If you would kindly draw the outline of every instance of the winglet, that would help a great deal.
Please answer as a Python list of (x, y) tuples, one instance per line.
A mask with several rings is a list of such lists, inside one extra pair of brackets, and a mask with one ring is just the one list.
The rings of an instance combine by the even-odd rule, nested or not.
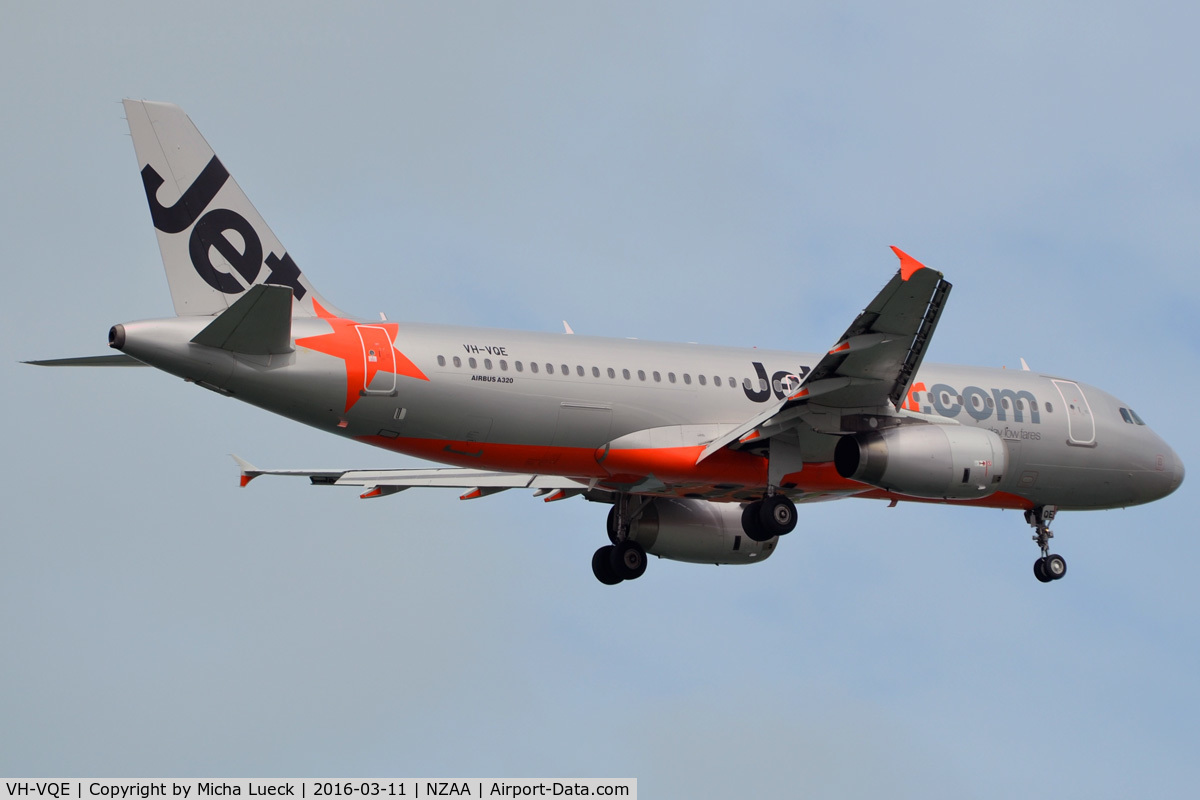
[(919, 270), (927, 267), (895, 246), (890, 247), (900, 260), (901, 264), (900, 272), (902, 280), (907, 281)]
[(234, 454), (230, 454), (238, 465), (241, 471), (240, 476), (240, 486), (244, 488), (249, 482), (263, 473), (257, 469), (247, 461)]

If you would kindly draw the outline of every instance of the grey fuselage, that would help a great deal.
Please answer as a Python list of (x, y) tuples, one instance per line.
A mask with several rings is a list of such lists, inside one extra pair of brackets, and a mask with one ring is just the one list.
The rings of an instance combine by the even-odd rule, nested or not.
[[(676, 426), (704, 426), (725, 432), (753, 417), (799, 382), (821, 358), (819, 354), (423, 324), (399, 323), (394, 348), (419, 370), (411, 375), (393, 365), (371, 373), (350, 360), (375, 358), (363, 340), (362, 352), (333, 355), (299, 344), (286, 354), (250, 357), (190, 342), (212, 318), (179, 317), (124, 324), (123, 351), (142, 362), (311, 426), (397, 451), (453, 465), (512, 472), (538, 471), (588, 479), (604, 475), (596, 464), (596, 451), (630, 433)], [(929, 420), (993, 430), (1009, 451), (1007, 468), (988, 505), (1019, 508), (1102, 509), (1147, 503), (1171, 493), (1182, 481), (1185, 468), (1170, 447), (1117, 398), (1092, 386), (1030, 371), (925, 364), (916, 376), (901, 413), (928, 415)], [(839, 434), (812, 430), (798, 436), (805, 466), (792, 493), (799, 499), (844, 491), (829, 484), (828, 471), (808, 466), (830, 464)], [(330, 336), (331, 324), (325, 319), (295, 318), (292, 340)], [(384, 324), (358, 321), (364, 329)]]

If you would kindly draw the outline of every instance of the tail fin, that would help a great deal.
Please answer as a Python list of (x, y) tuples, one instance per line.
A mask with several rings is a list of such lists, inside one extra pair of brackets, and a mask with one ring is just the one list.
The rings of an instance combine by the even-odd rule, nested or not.
[(180, 106), (165, 103), (125, 100), (124, 105), (176, 313), (181, 316), (200, 316), (220, 314), (255, 285), (270, 284), (290, 287), (293, 295), (292, 311), (295, 316), (315, 316), (314, 300), (327, 310), (332, 308), (305, 277)]

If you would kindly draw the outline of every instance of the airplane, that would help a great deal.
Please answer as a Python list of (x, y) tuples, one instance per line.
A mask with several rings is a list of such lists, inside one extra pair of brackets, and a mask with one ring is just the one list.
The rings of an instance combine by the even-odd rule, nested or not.
[(237, 457), (242, 487), (260, 475), (302, 476), (315, 485), (359, 487), (363, 498), (379, 498), (416, 487), (457, 488), (469, 500), (512, 489), (532, 490), (548, 502), (574, 497), (609, 505), (606, 542), (592, 556), (593, 575), (608, 586), (642, 577), (650, 556), (703, 564), (753, 564), (766, 560), (798, 522), (797, 505), (845, 497), (1021, 510), (1041, 553), (1034, 563), (1035, 578), (1046, 584), (1066, 575), (1066, 559), (1050, 551), (1051, 523), (1059, 511), (1127, 507), (1166, 497), (1182, 484), (1185, 468), (1173, 450), (1123, 400), (1067, 377), (1022, 371), (923, 363), (952, 285), (942, 275), (893, 246), (901, 267), (829, 349), (813, 353), (679, 344), (575, 335), (565, 323), (562, 335), (349, 317), (325, 299), (301, 271), (181, 107), (165, 103), (123, 101), (176, 315), (113, 325), (107, 341), (118, 354), (26, 362), (46, 366), (151, 366), (199, 386), (337, 435), (448, 466), (423, 469), (260, 469)]

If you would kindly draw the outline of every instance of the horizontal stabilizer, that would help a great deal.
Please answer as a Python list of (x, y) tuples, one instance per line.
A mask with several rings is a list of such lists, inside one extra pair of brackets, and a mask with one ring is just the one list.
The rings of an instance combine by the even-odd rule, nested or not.
[(119, 354), (113, 355), (79, 357), (43, 360), (34, 360), (22, 362), (30, 365), (57, 367), (75, 367), (79, 366), (96, 367), (141, 367), (147, 365), (128, 355)]
[(261, 284), (252, 287), (238, 300), (191, 340), (194, 343), (247, 355), (271, 355), (291, 352), (292, 289), (288, 287)]

